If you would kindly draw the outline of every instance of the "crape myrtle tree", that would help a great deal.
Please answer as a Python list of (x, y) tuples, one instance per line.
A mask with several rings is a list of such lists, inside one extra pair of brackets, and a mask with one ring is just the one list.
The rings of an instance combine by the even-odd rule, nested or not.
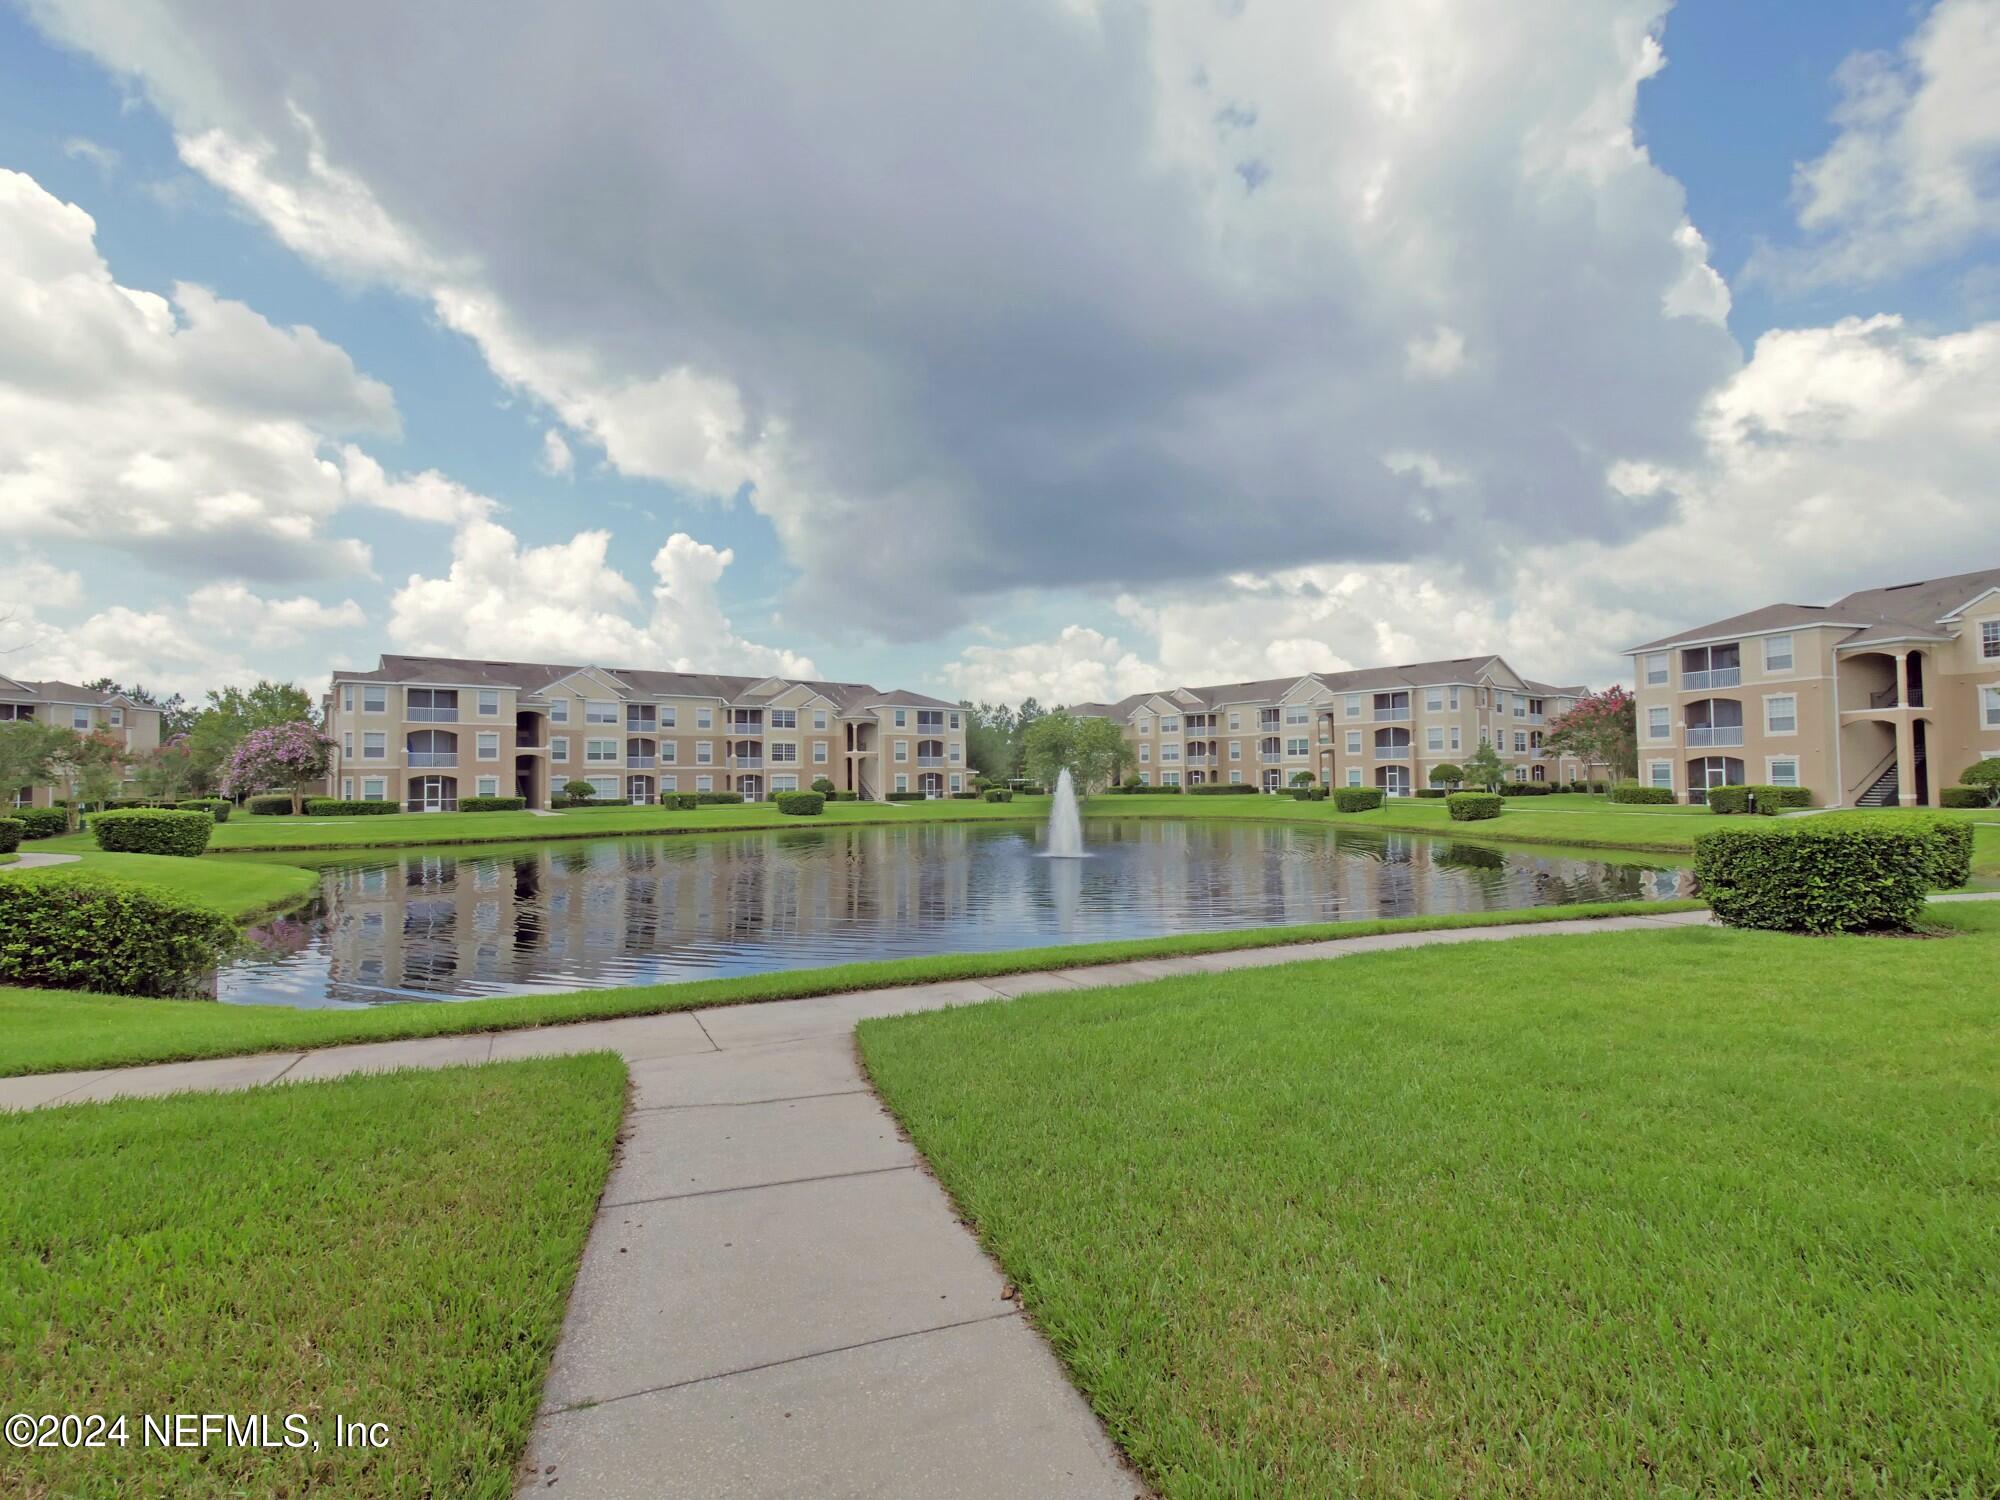
[(1464, 765), (1463, 770), (1465, 780), (1491, 791), (1495, 790), (1505, 781), (1506, 769), (1497, 752), (1490, 743), (1482, 743)]
[(155, 800), (175, 801), (192, 794), (195, 788), (192, 753), (186, 735), (177, 735), (147, 754), (134, 766), (134, 778), (142, 795)]
[(207, 705), (194, 715), (188, 731), (192, 786), (204, 790), (217, 784), (239, 745), (252, 730), (303, 722), (317, 727), (320, 711), (310, 696), (295, 684), (261, 680), (248, 689), (232, 687), (207, 692)]
[(1115, 722), (1104, 718), (1077, 718), (1061, 708), (1036, 717), (1023, 733), (1023, 751), (1027, 774), (1039, 785), (1051, 785), (1065, 766), (1070, 770), (1080, 793), (1086, 795), (1114, 784), (1136, 759)]
[(1637, 778), (1636, 699), (1616, 684), (1601, 694), (1584, 694), (1570, 710), (1549, 720), (1543, 730), (1542, 747), (1555, 755), (1575, 757), (1584, 765), (1588, 782), (1590, 768), (1601, 765), (1609, 769), (1612, 780)]
[(250, 730), (236, 746), (221, 781), (224, 794), (235, 798), (276, 788), (290, 793), (295, 815), (301, 812), (306, 788), (329, 775), (333, 743), (311, 721), (302, 720)]

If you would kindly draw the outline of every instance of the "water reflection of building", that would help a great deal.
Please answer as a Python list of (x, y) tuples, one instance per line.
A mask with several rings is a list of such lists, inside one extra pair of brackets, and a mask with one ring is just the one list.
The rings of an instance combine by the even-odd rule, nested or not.
[(1673, 894), (1678, 873), (1496, 851), (1482, 845), (1278, 825), (1131, 821), (1092, 825), (1090, 860), (1038, 860), (1033, 835), (1017, 827), (935, 824), (547, 845), (522, 854), (415, 852), (393, 865), (338, 870), (328, 875), (326, 923), (316, 951), (334, 998), (378, 999), (381, 991), (456, 994), (633, 983), (907, 954), (1009, 948), (1175, 932)]

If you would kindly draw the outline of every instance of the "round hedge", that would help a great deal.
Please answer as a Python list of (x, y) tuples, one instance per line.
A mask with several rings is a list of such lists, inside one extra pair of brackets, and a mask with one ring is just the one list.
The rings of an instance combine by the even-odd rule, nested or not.
[(24, 839), (32, 840), (58, 836), (68, 832), (68, 812), (62, 808), (14, 808), (7, 811), (6, 816), (22, 824)]
[(826, 800), (824, 794), (814, 791), (780, 791), (773, 795), (772, 800), (780, 814), (796, 816), (814, 816), (822, 813)]
[(293, 801), (289, 794), (265, 794), (248, 797), (244, 806), (249, 814), (266, 816), (289, 815), (293, 814)]
[(91, 871), (56, 869), (0, 877), (0, 982), (25, 986), (79, 989), (116, 994), (176, 996), (200, 994), (210, 974), (235, 942), (236, 928), (227, 916), (201, 903)]
[(1499, 818), (1505, 802), (1500, 794), (1478, 792), (1452, 793), (1446, 800), (1449, 815), (1452, 821), (1477, 821)]
[(1333, 790), (1332, 799), (1336, 810), (1340, 812), (1361, 812), (1375, 810), (1383, 806), (1385, 799), (1384, 789), (1372, 787), (1340, 787)]
[(10, 853), (16, 850), (25, 835), (25, 826), (19, 821), (10, 817), (0, 817), (0, 853)]
[(129, 809), (100, 812), (89, 818), (90, 829), (99, 848), (105, 851), (193, 857), (204, 853), (216, 823), (208, 812), (155, 809)]
[(204, 811), (210, 814), (214, 822), (219, 824), (227, 821), (233, 806), (224, 798), (203, 798), (182, 801), (175, 805), (179, 810), (190, 811)]

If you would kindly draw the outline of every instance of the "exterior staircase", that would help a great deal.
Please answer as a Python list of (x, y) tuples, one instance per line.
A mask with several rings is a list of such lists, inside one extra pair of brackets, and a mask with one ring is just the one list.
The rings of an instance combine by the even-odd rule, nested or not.
[(1892, 807), (1898, 804), (1898, 781), (1896, 767), (1892, 764), (1873, 784), (1855, 800), (1858, 807)]

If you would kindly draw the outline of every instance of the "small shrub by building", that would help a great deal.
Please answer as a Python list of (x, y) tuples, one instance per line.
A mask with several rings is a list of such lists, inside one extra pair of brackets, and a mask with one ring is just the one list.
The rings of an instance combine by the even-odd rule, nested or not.
[(1443, 799), (1450, 795), (1449, 788), (1445, 786), (1435, 786), (1417, 789), (1414, 793), (1415, 797), (1423, 799)]
[(0, 885), (0, 982), (23, 986), (80, 989), (117, 994), (173, 996), (196, 994), (236, 939), (235, 926), (225, 915), (199, 902), (90, 871), (55, 869), (7, 876)]
[[(1168, 785), (1151, 785), (1140, 783), (1129, 783), (1107, 789), (1112, 793), (1124, 795), (1179, 795), (1183, 793), (1183, 787)], [(1202, 787), (1185, 789), (1190, 792), (1203, 791)]]
[(827, 794), (831, 801), (858, 801), (861, 794), (852, 790), (838, 790)]
[(961, 790), (950, 794), (951, 800), (977, 800), (981, 794), (976, 790)]
[(1706, 794), (1710, 812), (1725, 815), (1745, 814), (1752, 811), (1751, 798), (1755, 798), (1754, 812), (1761, 815), (1774, 815), (1781, 811), (1811, 807), (1814, 794), (1807, 788), (1759, 784), (1713, 787)]
[(1187, 795), (1256, 795), (1260, 790), (1257, 786), (1246, 783), (1206, 783), (1202, 785), (1186, 788)]
[(1918, 921), (1931, 888), (1955, 874), (1956, 842), (1941, 829), (1962, 827), (1944, 820), (1885, 817), (1863, 813), (1770, 823), (1745, 821), (1698, 834), (1694, 842), (1697, 887), (1719, 920), (1738, 927), (1816, 933), (1910, 928)]
[(24, 840), (33, 840), (58, 836), (68, 832), (68, 812), (64, 807), (46, 808), (18, 808), (9, 810), (6, 816), (22, 825)]
[(458, 809), (462, 812), (486, 812), (519, 811), (526, 809), (526, 798), (521, 796), (476, 796), (459, 798)]
[(1940, 789), (1940, 803), (1943, 808), (1962, 809), (1983, 808), (1989, 804), (1982, 789), (1968, 786), (1950, 786)]
[(741, 805), (745, 800), (742, 793), (734, 791), (710, 791), (694, 793), (697, 806), (718, 805)]
[(202, 798), (181, 801), (175, 804), (177, 809), (185, 811), (207, 811), (215, 822), (219, 824), (227, 821), (232, 810), (232, 805), (227, 799), (217, 798)]
[(129, 809), (100, 812), (89, 818), (90, 830), (99, 848), (105, 851), (193, 857), (203, 854), (216, 825), (207, 812), (154, 809)]
[(1342, 787), (1334, 790), (1332, 800), (1337, 811), (1347, 813), (1371, 811), (1383, 806), (1385, 798), (1384, 789), (1371, 787)]
[[(326, 798), (309, 798), (304, 801), (304, 810), (307, 815), (318, 817), (359, 816), (382, 816), (400, 812), (399, 803), (382, 799), (370, 800)], [(459, 810), (468, 810), (465, 805), (470, 799), (460, 799)]]
[(17, 850), (25, 835), (25, 825), (12, 817), (0, 817), (0, 853), (11, 853)]
[(814, 816), (822, 813), (826, 800), (824, 794), (814, 791), (781, 791), (773, 794), (772, 801), (781, 814), (793, 816)]
[(1454, 821), (1477, 821), (1499, 818), (1505, 804), (1500, 794), (1481, 792), (1458, 792), (1446, 798), (1449, 817)]
[(989, 803), (1011, 803), (1014, 794), (1010, 789), (995, 787), (989, 787), (983, 794), (984, 800)]
[(2000, 756), (1989, 756), (1966, 768), (1959, 777), (1959, 786), (1971, 789), (1983, 798), (1983, 802), (1974, 805), (2000, 806)]
[(1651, 786), (1636, 782), (1621, 782), (1612, 786), (1609, 796), (1612, 803), (1637, 804), (1671, 804), (1676, 800), (1671, 788)]
[(266, 816), (292, 815), (293, 810), (292, 800), (288, 795), (266, 794), (247, 797), (244, 805), (249, 815)]
[(925, 800), (929, 794), (921, 791), (892, 791), (885, 794), (885, 800), (892, 802), (904, 802)]
[(1317, 785), (1293, 787), (1291, 794), (1295, 800), (1304, 801), (1322, 801), (1328, 799), (1329, 791), (1328, 787)]

